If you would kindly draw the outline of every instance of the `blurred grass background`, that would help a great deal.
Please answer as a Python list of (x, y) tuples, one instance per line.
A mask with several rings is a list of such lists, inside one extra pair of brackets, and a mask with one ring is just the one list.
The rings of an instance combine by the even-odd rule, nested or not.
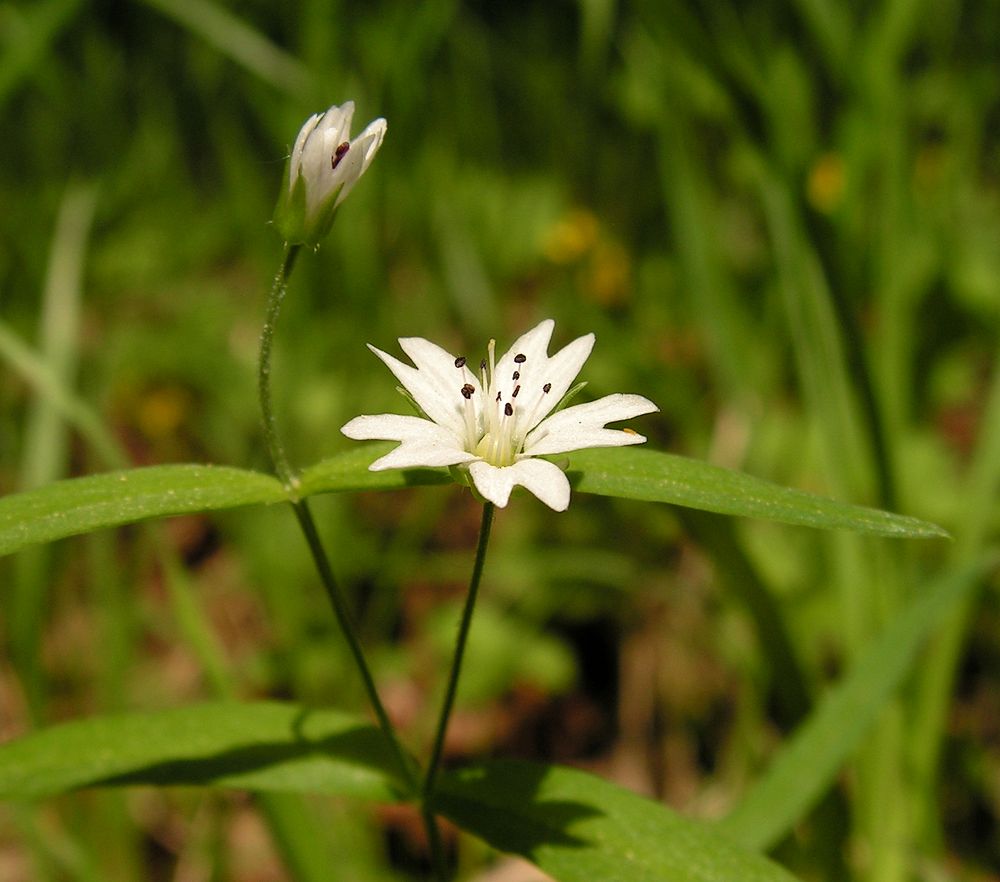
[[(275, 395), (293, 461), (305, 466), (350, 445), (338, 429), (350, 416), (399, 408), (391, 377), (363, 346), (420, 334), (473, 358), (493, 335), (502, 345), (547, 315), (557, 319), (556, 344), (596, 331), (586, 396), (631, 390), (656, 400), (663, 413), (641, 422), (650, 444), (809, 489), (936, 520), (955, 533), (955, 543), (885, 543), (578, 495), (565, 516), (520, 497), (499, 517), (448, 757), (495, 753), (578, 763), (693, 814), (717, 818), (736, 803), (814, 700), (929, 576), (968, 561), (995, 538), (1000, 426), (997, 322), (1000, 302), (1000, 2), (893, 0), (864, 4), (580, 0), (554, 3), (135, 0), (0, 2), (0, 360), (0, 493), (127, 464), (198, 460), (265, 469), (253, 374), (265, 295), (281, 249), (268, 224), (287, 150), (304, 118), (334, 101), (356, 100), (356, 129), (380, 114), (390, 121), (386, 143), (321, 250), (301, 258), (276, 340)], [(282, 697), (361, 708), (363, 698), (288, 511), (255, 510), (180, 520), (65, 542), (0, 561), (0, 739), (70, 717), (219, 697)], [(776, 852), (796, 872), (810, 879), (1000, 879), (1000, 609), (994, 583), (948, 623), (833, 794)], [(0, 880), (413, 879), (426, 865), (417, 822), (407, 814), (319, 800), (143, 790), (75, 795), (34, 807), (0, 806)], [(316, 500), (337, 568), (355, 598), (388, 705), (416, 750), (427, 743), (475, 539), (478, 506), (458, 488)], [(474, 876), (485, 856), (475, 843), (451, 841), (464, 872)], [(772, 623), (754, 602), (771, 597)]]

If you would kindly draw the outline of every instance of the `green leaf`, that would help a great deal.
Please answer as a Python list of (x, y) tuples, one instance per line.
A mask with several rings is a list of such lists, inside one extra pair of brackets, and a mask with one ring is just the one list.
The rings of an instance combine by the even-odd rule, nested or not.
[(561, 882), (736, 882), (791, 882), (792, 876), (775, 863), (732, 844), (708, 824), (681, 817), (664, 807), (592, 775), (569, 768), (517, 761), (490, 761), (442, 775), (433, 808), (499, 850), (522, 855)]
[(609, 448), (577, 451), (569, 455), (569, 478), (577, 491), (638, 500), (662, 502), (729, 515), (765, 519), (822, 529), (844, 529), (856, 532), (897, 537), (948, 537), (947, 532), (934, 524), (914, 518), (841, 502), (799, 490), (784, 487), (747, 474), (725, 469), (700, 461), (650, 449)]
[[(150, 518), (287, 500), (287, 495), (277, 479), (259, 472), (212, 465), (169, 465), (114, 472), (57, 482), (32, 491), (0, 498), (0, 556), (30, 545)], [(936, 525), (917, 519), (839, 502), (698, 461), (657, 451), (618, 448), (579, 451), (571, 455), (569, 477), (578, 491), (631, 499), (664, 502), (731, 515), (762, 518), (818, 528), (836, 528), (897, 537), (942, 537), (948, 534)], [(368, 465), (395, 445), (383, 443), (357, 446), (304, 470), (297, 490), (302, 497), (318, 493), (400, 489), (420, 485), (450, 483), (450, 474), (442, 469), (412, 469), (369, 472)]]
[(809, 718), (782, 749), (765, 775), (720, 825), (734, 839), (755, 850), (767, 850), (781, 840), (831, 785), (839, 770), (852, 754), (913, 666), (922, 643), (963, 597), (974, 587), (988, 564), (982, 562), (950, 573), (929, 586), (876, 638), (841, 682), (829, 691)]
[(26, 546), (84, 533), (95, 529), (131, 523), (148, 518), (235, 507), (258, 503), (272, 503), (288, 499), (282, 485), (274, 478), (257, 472), (217, 466), (193, 465), (168, 465), (113, 472), (56, 482), (31, 491), (0, 498), (0, 555), (8, 554)]
[(379, 730), (360, 718), (336, 711), (312, 709), (295, 704), (221, 702), (163, 711), (104, 716), (57, 725), (0, 746), (0, 799), (30, 799), (49, 796), (84, 787), (134, 785), (227, 787), (263, 791), (292, 791), (341, 795), (395, 802), (403, 788), (398, 784), (393, 757)]
[[(27, 546), (85, 533), (96, 529), (123, 525), (149, 518), (285, 501), (289, 498), (278, 479), (259, 472), (221, 466), (184, 464), (124, 470), (56, 482), (38, 489), (0, 498), (0, 555), (9, 554)], [(414, 485), (448, 483), (451, 479), (446, 470), (422, 469), (370, 472), (367, 466), (394, 445), (390, 443), (353, 447), (306, 470), (300, 478), (299, 494), (305, 496), (321, 492), (341, 492), (361, 490), (400, 489)]]

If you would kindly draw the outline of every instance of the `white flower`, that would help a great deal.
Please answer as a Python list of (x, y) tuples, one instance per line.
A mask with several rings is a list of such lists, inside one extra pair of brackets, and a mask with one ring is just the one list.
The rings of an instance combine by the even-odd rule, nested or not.
[(301, 128), (288, 161), (287, 176), (275, 214), (275, 222), (287, 243), (317, 244), (326, 235), (332, 222), (335, 211), (367, 169), (382, 143), (387, 127), (386, 121), (380, 118), (372, 121), (358, 137), (351, 140), (350, 129), (354, 108), (353, 101), (340, 105), (334, 105), (324, 112), (311, 116)]
[(547, 319), (520, 337), (499, 361), (495, 361), (495, 341), (491, 341), (477, 374), (465, 362), (424, 338), (400, 338), (400, 346), (416, 367), (410, 366), (369, 344), (369, 348), (386, 364), (422, 411), (425, 417), (390, 414), (360, 416), (347, 423), (341, 431), (353, 440), (398, 440), (401, 445), (371, 464), (370, 469), (458, 466), (466, 468), (480, 496), (503, 508), (514, 485), (522, 485), (555, 511), (567, 509), (571, 488), (563, 471), (553, 463), (536, 457), (592, 447), (621, 446), (642, 443), (646, 438), (630, 430), (606, 429), (605, 424), (657, 411), (655, 404), (640, 395), (615, 394), (553, 413), (592, 350), (595, 339), (593, 333), (580, 337), (550, 358), (547, 353), (555, 322)]

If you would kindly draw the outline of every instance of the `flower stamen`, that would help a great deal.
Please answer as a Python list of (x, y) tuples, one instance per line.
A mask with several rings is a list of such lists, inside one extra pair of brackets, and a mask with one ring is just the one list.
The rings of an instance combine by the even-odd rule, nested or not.
[(348, 152), (350, 148), (350, 143), (346, 141), (337, 146), (331, 157), (331, 169), (335, 170)]

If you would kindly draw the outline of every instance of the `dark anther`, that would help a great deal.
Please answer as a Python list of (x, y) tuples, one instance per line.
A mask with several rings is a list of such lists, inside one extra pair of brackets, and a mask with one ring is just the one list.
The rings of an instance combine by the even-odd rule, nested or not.
[(508, 401), (505, 405), (504, 414), (509, 417), (513, 415), (513, 409), (512, 405)]
[(512, 381), (516, 381), (520, 379), (520, 375), (519, 371), (514, 371), (512, 377)]
[(466, 358), (463, 356), (455, 358), (454, 363), (455, 367), (460, 369), (464, 367), (466, 363)]
[(482, 359), (480, 365), (480, 370), (481, 372), (485, 372), (487, 367), (487, 363), (486, 359)]
[(526, 360), (526, 356), (523, 354), (517, 354), (514, 358), (514, 362), (518, 364), (523, 364)]
[(331, 165), (333, 170), (335, 170), (345, 155), (346, 155), (350, 148), (350, 142), (342, 142), (335, 150), (331, 158)]
[(501, 394), (499, 391), (496, 396), (496, 402), (502, 401), (501, 400)]
[(543, 392), (547, 394), (548, 393), (550, 392), (552, 384), (550, 383), (546, 383), (543, 387)]
[(475, 390), (472, 385), (468, 383), (462, 386), (461, 392), (464, 398), (470, 400)]
[(514, 398), (516, 398), (522, 386), (518, 385), (517, 385), (513, 391), (512, 396)]

